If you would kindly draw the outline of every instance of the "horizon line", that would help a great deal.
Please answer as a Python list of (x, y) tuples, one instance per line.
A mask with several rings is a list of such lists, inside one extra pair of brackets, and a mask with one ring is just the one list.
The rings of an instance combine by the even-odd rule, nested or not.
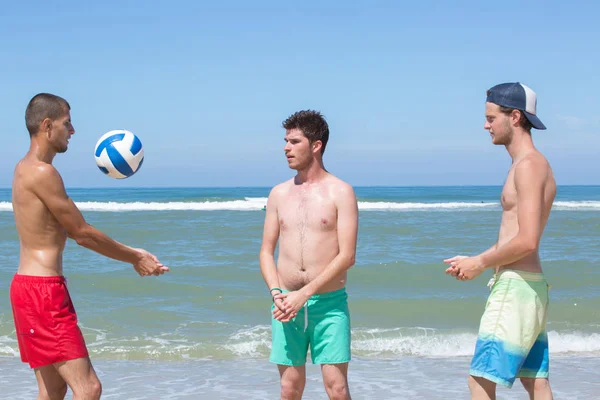
[[(274, 186), (251, 186), (229, 185), (222, 186), (134, 186), (120, 187), (98, 186), (69, 186), (64, 189), (106, 189), (110, 190), (133, 189), (238, 189), (258, 189), (271, 188)], [(454, 185), (353, 185), (352, 188), (445, 188), (468, 187), (474, 188), (479, 187), (502, 187), (504, 184), (456, 184)], [(600, 184), (564, 184), (562, 185), (557, 185), (557, 187), (600, 187)], [(0, 190), (12, 189), (12, 187), (6, 186), (0, 186)]]

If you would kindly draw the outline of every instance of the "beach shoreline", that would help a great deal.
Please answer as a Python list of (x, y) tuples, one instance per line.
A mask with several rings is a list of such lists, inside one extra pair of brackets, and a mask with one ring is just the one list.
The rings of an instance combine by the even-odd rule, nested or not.
[[(143, 361), (101, 360), (91, 360), (103, 384), (103, 399), (149, 400), (168, 399), (186, 400), (199, 399), (258, 399), (277, 398), (279, 394), (279, 377), (275, 366), (266, 360), (248, 359), (231, 360)], [(351, 393), (355, 400), (366, 399), (468, 399), (467, 375), (470, 357), (403, 357), (392, 360), (355, 358), (350, 364), (349, 377)], [(596, 354), (551, 357), (550, 380), (556, 400), (587, 400), (600, 398), (600, 357)], [(35, 397), (37, 389), (33, 372), (16, 357), (0, 357), (0, 385), (5, 399), (30, 399)], [(305, 399), (326, 399), (318, 366), (308, 363)], [(497, 400), (513, 400), (527, 398), (524, 390), (517, 381), (511, 390), (499, 386)], [(67, 399), (72, 398), (69, 392)]]

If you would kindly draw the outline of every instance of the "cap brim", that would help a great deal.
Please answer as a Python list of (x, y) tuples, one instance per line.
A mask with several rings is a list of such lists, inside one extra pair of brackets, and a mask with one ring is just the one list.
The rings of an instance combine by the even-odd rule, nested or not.
[(524, 112), (524, 113), (526, 117), (535, 129), (541, 130), (545, 130), (547, 128), (546, 127), (537, 116), (527, 112)]

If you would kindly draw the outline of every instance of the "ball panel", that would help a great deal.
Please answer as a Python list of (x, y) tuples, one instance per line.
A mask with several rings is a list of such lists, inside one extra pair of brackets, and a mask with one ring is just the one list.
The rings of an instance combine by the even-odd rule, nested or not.
[(134, 140), (135, 135), (133, 133), (126, 131), (128, 132), (124, 132), (125, 134), (125, 136), (121, 139), (119, 143), (125, 147), (126, 147), (129, 152), (131, 152), (131, 147)]
[(142, 144), (140, 140), (137, 136), (134, 136), (134, 138), (133, 142), (131, 146), (131, 152), (133, 155), (137, 155), (142, 149)]
[(106, 149), (102, 153), (98, 159), (97, 157), (97, 163), (108, 170), (108, 174), (111, 178), (122, 179), (128, 177), (122, 174), (116, 169), (111, 160)]
[(132, 175), (134, 171), (133, 170), (125, 158), (127, 153), (122, 154), (117, 147), (111, 144), (110, 146), (106, 147), (106, 151), (111, 162), (117, 171), (123, 175), (128, 176)]
[[(133, 172), (137, 171), (139, 165), (139, 161), (144, 157), (143, 150), (141, 150), (134, 155), (131, 151), (131, 145), (124, 140), (123, 141), (111, 143), (111, 146), (118, 152), (131, 168)], [(117, 165), (113, 159), (113, 164)], [(126, 171), (121, 170), (122, 174)]]
[(95, 155), (98, 156), (104, 149), (105, 148), (111, 144), (111, 143), (121, 141), (125, 136), (124, 132), (120, 134), (115, 134), (107, 137), (103, 140), (98, 143), (96, 148)]

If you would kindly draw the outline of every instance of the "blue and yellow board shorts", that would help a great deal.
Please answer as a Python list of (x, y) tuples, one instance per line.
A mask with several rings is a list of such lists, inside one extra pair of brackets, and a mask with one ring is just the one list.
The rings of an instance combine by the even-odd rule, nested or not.
[[(305, 364), (309, 345), (313, 364), (336, 364), (349, 362), (351, 358), (351, 337), (350, 318), (346, 290), (343, 288), (336, 291), (313, 295), (298, 312), (295, 318), (288, 322), (283, 323), (272, 318), (272, 347), (270, 357), (270, 362), (288, 366), (300, 366)], [(270, 310), (275, 310), (273, 305)]]
[(542, 273), (532, 273), (515, 270), (504, 270), (499, 273), (493, 286), (482, 317), (474, 355), (470, 368), (470, 375), (483, 378), (511, 388), (516, 378), (547, 378), (549, 374), (549, 365), (548, 342), (546, 328), (548, 305), (548, 285)]

